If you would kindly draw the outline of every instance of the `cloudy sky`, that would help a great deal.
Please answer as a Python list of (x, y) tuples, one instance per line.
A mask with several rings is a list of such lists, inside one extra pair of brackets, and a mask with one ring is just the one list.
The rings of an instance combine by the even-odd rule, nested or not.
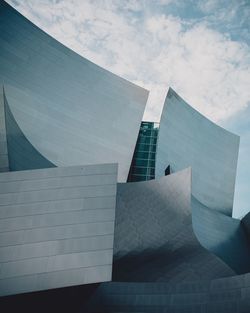
[(241, 135), (241, 142), (235, 200), (235, 216), (241, 216), (250, 210), (250, 25), (250, 0), (8, 0), (7, 2), (45, 31), (76, 52), (103, 67), (149, 90), (150, 94), (144, 119), (148, 120), (159, 121), (161, 111), (169, 85), (195, 108), (210, 119), (222, 126)]

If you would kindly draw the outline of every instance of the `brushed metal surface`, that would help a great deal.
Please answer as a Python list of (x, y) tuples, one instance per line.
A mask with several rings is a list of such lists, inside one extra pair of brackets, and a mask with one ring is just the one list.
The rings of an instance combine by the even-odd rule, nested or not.
[(101, 164), (97, 165), (53, 168), (38, 170), (30, 170), (4, 173), (0, 173), (0, 296), (75, 285), (89, 283), (93, 283), (111, 280), (112, 266), (116, 191), (117, 177), (117, 164)]
[[(127, 178), (138, 134), (148, 95), (148, 91), (98, 66), (67, 48), (45, 33), (3, 1), (0, 1), (0, 86), (4, 84), (6, 96), (10, 109), (17, 124), (27, 140), (42, 156), (56, 166), (64, 166), (84, 164), (113, 163), (119, 163), (118, 181), (125, 182)], [(17, 158), (19, 154), (18, 170), (27, 169), (29, 165), (21, 155), (22, 145), (15, 152)], [(36, 167), (42, 166), (37, 163)]]
[(191, 195), (191, 169), (189, 168), (179, 172), (166, 176), (156, 180), (123, 184), (118, 184), (115, 227), (114, 248), (113, 281), (157, 281), (178, 282), (183, 281), (206, 280), (231, 275), (235, 272), (226, 264), (213, 254), (201, 246), (193, 231), (192, 220), (192, 215), (190, 199)]
[(157, 143), (156, 164), (156, 177), (163, 176), (166, 168), (169, 164), (173, 172), (178, 171), (190, 166), (192, 169), (192, 193), (196, 199), (208, 207), (216, 210), (228, 215), (232, 215), (235, 181), (237, 163), (239, 146), (239, 136), (233, 134), (220, 127), (209, 120), (194, 109), (170, 88), (167, 95), (162, 113)]

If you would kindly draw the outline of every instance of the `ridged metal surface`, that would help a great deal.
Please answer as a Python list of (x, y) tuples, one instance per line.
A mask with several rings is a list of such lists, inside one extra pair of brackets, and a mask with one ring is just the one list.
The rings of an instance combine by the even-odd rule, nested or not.
[(113, 249), (117, 168), (117, 164), (105, 164), (101, 165), (56, 168), (28, 171), (23, 171), (4, 173), (0, 173), (0, 296), (91, 283), (111, 280)]
[(96, 65), (67, 48), (42, 31), (3, 1), (0, 2), (0, 85), (4, 84), (6, 96), (15, 121), (31, 145), (48, 160), (57, 166), (64, 166), (84, 164), (110, 163), (119, 162), (118, 181), (126, 182), (144, 110), (148, 95), (148, 91), (129, 82)]
[(231, 216), (232, 214), (234, 190), (239, 144), (239, 136), (235, 135), (216, 125), (195, 110), (180, 97), (170, 88), (166, 98), (161, 118), (157, 144), (156, 163), (156, 177), (163, 176), (167, 166), (170, 165), (171, 171), (175, 172), (191, 166), (192, 170), (192, 193), (196, 199), (206, 206)]
[(117, 196), (115, 230), (113, 276), (113, 280), (118, 281), (163, 281), (174, 282), (200, 280), (216, 278), (231, 275), (234, 273), (225, 263), (201, 246), (193, 232), (192, 223), (190, 199), (191, 195), (191, 168), (163, 177), (157, 180), (123, 184), (118, 184)]

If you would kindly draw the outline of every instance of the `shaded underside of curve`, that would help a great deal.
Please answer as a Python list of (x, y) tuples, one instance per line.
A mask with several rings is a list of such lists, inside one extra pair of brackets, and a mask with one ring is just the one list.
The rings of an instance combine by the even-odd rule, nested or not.
[(202, 204), (194, 197), (192, 197), (192, 212), (193, 228), (196, 235), (201, 244), (207, 249), (219, 257), (227, 264), (238, 274), (246, 273), (250, 271), (250, 246), (247, 237), (247, 233), (242, 221), (230, 217), (210, 209)]
[(4, 103), (3, 88), (0, 88), (0, 172), (8, 172), (9, 170), (8, 150), (7, 146), (6, 131), (5, 114)]
[(48, 160), (31, 144), (22, 131), (16, 121), (13, 115), (9, 106), (5, 92), (3, 92), (4, 98), (5, 117), (6, 131), (7, 143), (8, 151), (9, 167), (10, 171), (16, 171), (25, 170), (46, 168), (55, 167), (55, 165)]
[(144, 182), (122, 184), (118, 184), (114, 246), (113, 280), (118, 281), (162, 281), (175, 282), (217, 278), (235, 274), (225, 263), (201, 246), (193, 232), (190, 203), (191, 189), (191, 169), (187, 169), (177, 173), (155, 180)]

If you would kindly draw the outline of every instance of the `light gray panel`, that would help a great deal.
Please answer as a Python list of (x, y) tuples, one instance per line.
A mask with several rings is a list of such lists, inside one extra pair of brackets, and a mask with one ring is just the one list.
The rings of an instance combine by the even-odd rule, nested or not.
[[(119, 163), (118, 181), (126, 181), (140, 125), (148, 95), (148, 91), (132, 83), (113, 74), (81, 57), (52, 38), (39, 29), (5, 3), (1, 1), (0, 20), (0, 42), (1, 46), (0, 55), (0, 84), (4, 82), (6, 95), (10, 109), (17, 124), (27, 140), (45, 158), (57, 166), (64, 166), (82, 164), (113, 163)], [(15, 160), (15, 166), (19, 169), (27, 169), (29, 165), (22, 155), (22, 147), (17, 145), (12, 149)]]
[(8, 193), (21, 192), (33, 190), (39, 190), (55, 188), (73, 187), (78, 186), (87, 186), (107, 184), (112, 184), (114, 180), (114, 174), (107, 174), (105, 175), (95, 175), (81, 176), (77, 176), (65, 177), (62, 181), (61, 177), (43, 179), (41, 180), (27, 180), (21, 181), (5, 182), (7, 183), (0, 182), (0, 193)]
[(84, 224), (68, 225), (58, 226), (46, 228), (40, 228), (27, 230), (15, 231), (10, 232), (0, 233), (0, 246), (18, 245), (19, 244), (39, 242), (51, 240), (56, 240), (60, 239), (73, 238), (96, 236), (111, 234), (114, 232), (114, 220), (109, 222), (90, 223)]
[(42, 169), (27, 171), (28, 170), (22, 171), (14, 172), (10, 175), (7, 173), (2, 173), (0, 177), (0, 182), (5, 182), (25, 180), (31, 180), (53, 178), (58, 177), (90, 175), (101, 175), (112, 174), (116, 175), (117, 171), (117, 164), (110, 164), (100, 164), (84, 166), (78, 166), (62, 167), (56, 168)]
[(73, 269), (62, 271), (58, 271), (50, 273), (45, 273), (33, 275), (28, 275), (24, 276), (5, 279), (0, 280), (0, 293), (5, 296), (8, 295), (28, 292), (32, 289), (33, 290), (45, 290), (53, 288), (64, 287), (82, 284), (86, 284), (93, 283), (101, 281), (108, 281), (111, 279), (111, 275), (112, 265), (101, 265), (103, 266), (85, 268)]
[(89, 198), (57, 200), (49, 201), (44, 201), (39, 203), (21, 204), (1, 206), (0, 213), (0, 218), (5, 218), (23, 216), (33, 215), (40, 214), (50, 214), (58, 212), (72, 211), (96, 209), (105, 208), (114, 208), (115, 201), (114, 200), (115, 196), (108, 196), (104, 197)]
[(51, 168), (47, 169), (4, 173), (0, 174), (0, 183), (3, 188), (0, 194), (1, 203), (0, 208), (0, 295), (13, 294), (20, 292), (28, 292), (77, 284), (92, 283), (109, 280), (111, 276), (113, 248), (117, 171), (117, 164), (101, 164), (95, 166), (91, 165), (72, 167)]
[(92, 251), (79, 253), (59, 255), (38, 258), (34, 258), (23, 260), (9, 262), (1, 264), (0, 279), (4, 279), (10, 277), (14, 277), (26, 275), (57, 271), (75, 268), (88, 267), (101, 265), (112, 264), (112, 249), (106, 250)]
[(114, 220), (115, 218), (115, 212), (113, 208), (111, 209), (101, 209), (78, 211), (68, 212), (52, 214), (47, 214), (31, 216), (13, 218), (0, 220), (0, 232), (7, 232), (24, 229), (42, 228), (47, 227), (52, 227), (62, 225), (78, 224), (87, 223), (107, 221)]
[(90, 186), (80, 187), (76, 187), (62, 188), (43, 190), (30, 191), (18, 193), (12, 193), (0, 194), (0, 201), (2, 205), (30, 203), (35, 202), (42, 202), (45, 200), (73, 199), (75, 198), (90, 197), (108, 196), (115, 195), (116, 189), (116, 184), (108, 185)]
[(53, 255), (70, 253), (77, 252), (89, 251), (103, 249), (113, 249), (113, 235), (104, 235), (100, 236), (93, 237), (68, 239), (62, 239), (55, 241), (51, 241), (35, 243), (20, 245), (14, 245), (0, 248), (0, 262), (6, 262), (15, 260), (33, 258), (43, 256), (48, 256)]
[(237, 163), (239, 144), (239, 137), (229, 132), (213, 123), (191, 107), (170, 88), (166, 98), (161, 119), (157, 144), (156, 163), (156, 177), (163, 176), (166, 168), (169, 164), (172, 171), (175, 172), (190, 166), (192, 167), (192, 194), (202, 203), (208, 207), (219, 211), (228, 215), (232, 214), (235, 179)]

